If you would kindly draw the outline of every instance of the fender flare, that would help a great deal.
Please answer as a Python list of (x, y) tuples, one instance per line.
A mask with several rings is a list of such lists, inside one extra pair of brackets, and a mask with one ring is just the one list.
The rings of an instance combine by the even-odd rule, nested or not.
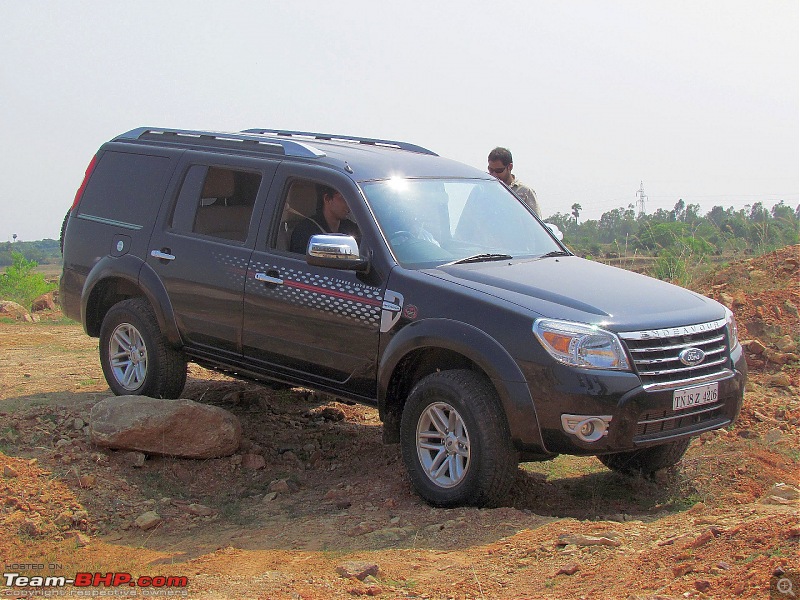
[(535, 405), (526, 380), (517, 363), (501, 344), (485, 332), (469, 324), (449, 319), (433, 318), (412, 323), (399, 330), (392, 338), (383, 352), (378, 368), (378, 405), (382, 415), (385, 409), (390, 381), (398, 365), (410, 352), (423, 348), (436, 348), (449, 350), (462, 355), (477, 365), (489, 378), (497, 391), (508, 423), (512, 438), (526, 446), (544, 447)]
[(142, 295), (150, 302), (156, 316), (159, 327), (171, 345), (178, 347), (182, 346), (182, 341), (177, 326), (173, 309), (168, 294), (160, 279), (150, 266), (136, 256), (129, 255), (119, 257), (105, 256), (98, 261), (91, 270), (85, 281), (81, 297), (81, 318), (88, 335), (89, 315), (89, 302), (96, 287), (107, 279), (112, 278), (125, 280), (141, 291)]

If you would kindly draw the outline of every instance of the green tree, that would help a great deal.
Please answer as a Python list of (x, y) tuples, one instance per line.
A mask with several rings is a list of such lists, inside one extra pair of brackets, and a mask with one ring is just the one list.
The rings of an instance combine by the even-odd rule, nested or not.
[(776, 231), (777, 242), (777, 246), (790, 245), (798, 244), (800, 241), (800, 215), (780, 201), (778, 204), (774, 205), (771, 212)]
[(577, 231), (577, 228), (573, 219), (569, 215), (561, 213), (556, 213), (550, 216), (545, 220), (549, 223), (556, 224), (564, 234), (565, 238), (565, 242), (569, 243), (569, 240), (574, 239), (574, 235)]
[(582, 211), (582, 207), (579, 203), (575, 203), (571, 206), (572, 212), (571, 214), (575, 217), (575, 224), (578, 225), (578, 222), (581, 209)]
[(671, 211), (671, 221), (684, 221), (686, 214), (686, 206), (684, 200), (680, 199), (675, 205), (673, 211)]
[(700, 212), (700, 208), (699, 204), (687, 204), (685, 212), (685, 222), (692, 224), (698, 223), (701, 219), (699, 212)]
[(39, 264), (56, 264), (60, 262), (61, 258), (58, 240), (45, 239), (32, 242), (0, 242), (0, 267), (7, 266), (13, 264), (12, 254), (16, 252), (22, 254), (26, 259), (35, 261)]
[(36, 262), (25, 258), (21, 253), (12, 252), (12, 264), (6, 268), (4, 273), (0, 274), (0, 299), (14, 301), (30, 310), (34, 300), (39, 296), (55, 289), (55, 284), (49, 284), (41, 273), (34, 273), (33, 269), (37, 266)]
[(701, 215), (699, 206), (680, 199), (670, 211), (660, 208), (649, 214), (636, 214), (632, 205), (607, 211), (597, 220), (577, 221), (582, 206), (576, 202), (572, 207), (573, 212), (565, 214), (558, 213), (547, 220), (557, 223), (565, 235), (565, 241), (575, 252), (596, 255), (599, 247), (606, 253), (634, 251), (655, 256), (667, 248), (673, 253), (662, 257), (663, 272), (681, 276), (674, 268), (676, 258), (693, 261), (708, 255), (749, 255), (766, 252), (784, 246), (800, 243), (800, 206), (796, 211), (782, 201), (768, 209), (761, 201), (737, 210), (716, 205), (705, 215)]

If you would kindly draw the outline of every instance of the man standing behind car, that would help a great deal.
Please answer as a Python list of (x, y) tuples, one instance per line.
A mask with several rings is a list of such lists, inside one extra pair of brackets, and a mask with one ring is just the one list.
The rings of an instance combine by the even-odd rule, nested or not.
[(522, 200), (530, 207), (539, 218), (541, 218), (541, 211), (534, 190), (521, 182), (512, 174), (513, 164), (512, 154), (508, 149), (501, 147), (497, 147), (489, 153), (488, 160), (488, 172), (495, 177), (503, 182)]

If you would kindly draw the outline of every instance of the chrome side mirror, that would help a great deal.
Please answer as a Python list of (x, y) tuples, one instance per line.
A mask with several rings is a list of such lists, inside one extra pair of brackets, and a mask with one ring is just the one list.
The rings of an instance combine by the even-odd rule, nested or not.
[(360, 256), (357, 242), (354, 237), (343, 234), (332, 233), (314, 235), (310, 238), (306, 254), (306, 262), (310, 265), (339, 269), (362, 271), (368, 268), (368, 260)]

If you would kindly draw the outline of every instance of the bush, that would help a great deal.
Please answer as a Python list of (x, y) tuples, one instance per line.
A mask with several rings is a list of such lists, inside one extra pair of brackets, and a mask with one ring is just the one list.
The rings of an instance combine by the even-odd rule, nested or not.
[(38, 297), (55, 289), (56, 285), (47, 282), (41, 273), (34, 273), (33, 270), (37, 265), (36, 261), (28, 260), (20, 253), (14, 252), (12, 256), (12, 264), (6, 268), (5, 272), (0, 275), (0, 299), (14, 301), (30, 310), (34, 300)]
[(683, 253), (679, 254), (670, 249), (665, 249), (660, 252), (654, 266), (654, 274), (657, 278), (684, 286), (688, 284), (690, 279), (687, 267), (687, 259)]

